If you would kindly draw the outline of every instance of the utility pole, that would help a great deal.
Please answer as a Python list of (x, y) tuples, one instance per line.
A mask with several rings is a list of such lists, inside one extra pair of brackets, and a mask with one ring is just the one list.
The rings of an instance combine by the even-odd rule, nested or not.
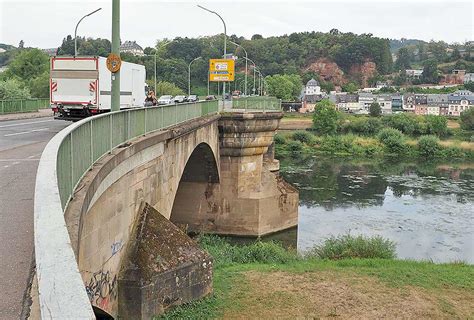
[[(112, 0), (112, 43), (111, 47), (114, 54), (120, 56), (120, 4), (120, 0)], [(111, 80), (111, 111), (116, 111), (120, 110), (120, 70), (116, 71), (118, 72), (112, 73)]]

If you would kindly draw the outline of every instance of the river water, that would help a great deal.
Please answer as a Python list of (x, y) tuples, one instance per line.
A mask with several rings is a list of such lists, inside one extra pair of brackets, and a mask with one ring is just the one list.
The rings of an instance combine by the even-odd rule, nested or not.
[(281, 159), (281, 175), (300, 190), (299, 222), (297, 232), (290, 232), (297, 240), (297, 249), (302, 252), (318, 244), (329, 237), (344, 234), (380, 235), (395, 242), (399, 259), (431, 260), (435, 262), (445, 262), (462, 261), (474, 264), (474, 163), (450, 163), (404, 162), (396, 159), (386, 160), (352, 160), (348, 158), (334, 158), (314, 157), (300, 160), (290, 159)]

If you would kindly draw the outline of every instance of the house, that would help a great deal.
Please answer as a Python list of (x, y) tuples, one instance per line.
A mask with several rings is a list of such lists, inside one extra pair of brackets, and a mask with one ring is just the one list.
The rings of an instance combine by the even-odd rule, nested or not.
[(381, 89), (387, 87), (387, 88), (391, 86), (386, 82), (381, 81), (377, 81), (376, 84), (376, 89)]
[(474, 95), (463, 94), (459, 94), (453, 93), (448, 96), (448, 115), (457, 116), (459, 116), (462, 112), (467, 110), (474, 106)]
[(324, 97), (320, 94), (321, 95), (312, 94), (314, 95), (305, 95), (302, 102), (302, 107), (298, 110), (300, 113), (313, 112), (314, 112), (315, 107), (316, 103), (320, 102)]
[(402, 95), (396, 94), (398, 95), (392, 95), (392, 112), (399, 112), (404, 111), (403, 107), (404, 103), (403, 99), (403, 95)]
[(415, 95), (412, 93), (408, 93), (410, 94), (405, 94), (403, 97), (404, 101), (403, 106), (403, 110), (407, 112), (414, 112), (415, 110)]
[(425, 104), (420, 104), (416, 105), (415, 103), (414, 110), (415, 114), (418, 115), (427, 115), (428, 113), (428, 106)]
[(42, 49), (40, 50), (46, 54), (51, 57), (56, 55), (58, 50), (58, 48), (49, 48), (45, 49)]
[(125, 43), (121, 44), (120, 47), (120, 52), (123, 53), (130, 53), (134, 55), (140, 56), (144, 56), (144, 52), (143, 48), (136, 43), (136, 41), (125, 41)]
[(341, 95), (336, 95), (336, 103), (338, 110), (345, 112), (352, 113), (357, 113), (361, 111), (361, 109), (360, 105), (358, 101), (358, 95), (356, 94), (339, 94)]
[(427, 94), (427, 106), (428, 104), (427, 113), (429, 115), (444, 115), (448, 114), (448, 95), (446, 94)]
[(474, 73), (465, 73), (463, 81), (465, 84), (470, 82), (474, 82)]
[(321, 89), (319, 84), (313, 77), (312, 79), (308, 81), (305, 87), (305, 95), (320, 95), (321, 93)]
[(411, 78), (420, 79), (423, 73), (423, 69), (406, 69), (405, 72), (407, 76), (407, 77)]
[(380, 95), (376, 95), (376, 102), (380, 105), (382, 114), (391, 114), (392, 112), (392, 99), (391, 95), (385, 94), (378, 94)]
[(375, 98), (374, 94), (365, 92), (360, 92), (359, 95), (359, 103), (361, 112), (368, 114), (369, 112), (370, 105), (374, 102), (375, 102)]

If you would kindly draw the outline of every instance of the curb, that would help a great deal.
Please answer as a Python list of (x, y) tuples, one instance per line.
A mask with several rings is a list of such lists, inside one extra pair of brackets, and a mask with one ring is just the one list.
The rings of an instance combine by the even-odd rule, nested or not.
[(37, 112), (27, 113), (14, 113), (10, 114), (0, 115), (0, 122), (3, 121), (15, 120), (30, 119), (47, 117), (51, 117), (53, 116), (53, 112), (51, 110), (47, 109), (43, 109)]

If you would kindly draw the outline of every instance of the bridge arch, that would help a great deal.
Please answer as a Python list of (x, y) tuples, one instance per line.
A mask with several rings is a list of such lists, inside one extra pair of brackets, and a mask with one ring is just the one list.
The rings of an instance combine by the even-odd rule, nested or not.
[(201, 143), (195, 149), (189, 158), (187, 162), (180, 180), (175, 196), (169, 220), (188, 231), (196, 231), (198, 224), (202, 230), (202, 224), (197, 213), (203, 211), (203, 207), (207, 207), (211, 212), (213, 209), (213, 205), (210, 199), (214, 190), (219, 182), (219, 169), (216, 158), (210, 146), (205, 143)]

